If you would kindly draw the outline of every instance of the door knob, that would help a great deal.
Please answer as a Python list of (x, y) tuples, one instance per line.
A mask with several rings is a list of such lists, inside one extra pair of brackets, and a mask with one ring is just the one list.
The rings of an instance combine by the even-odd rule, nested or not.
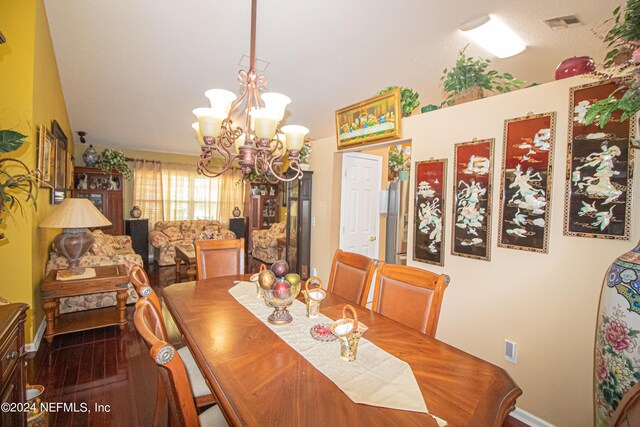
[(372, 242), (376, 240), (376, 236), (371, 236), (370, 238), (370, 242), (371, 240)]

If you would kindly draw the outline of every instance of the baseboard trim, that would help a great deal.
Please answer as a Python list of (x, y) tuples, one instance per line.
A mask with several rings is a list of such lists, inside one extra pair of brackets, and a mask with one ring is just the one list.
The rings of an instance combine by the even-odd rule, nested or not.
[(510, 416), (532, 427), (555, 427), (554, 425), (520, 408), (516, 407), (515, 410), (510, 413)]
[(38, 349), (46, 327), (46, 323), (45, 319), (43, 319), (35, 335), (33, 343), (29, 343), (25, 345), (25, 351), (28, 352), (36, 352)]

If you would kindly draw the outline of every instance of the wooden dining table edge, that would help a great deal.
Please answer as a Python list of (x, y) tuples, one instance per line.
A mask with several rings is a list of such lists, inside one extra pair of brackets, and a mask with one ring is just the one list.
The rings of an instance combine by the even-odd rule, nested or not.
[[(162, 288), (162, 294), (166, 305), (182, 333), (187, 345), (196, 361), (199, 368), (209, 384), (221, 410), (228, 423), (233, 426), (241, 426), (243, 425), (239, 417), (233, 409), (227, 397), (213, 374), (210, 370), (206, 361), (199, 348), (185, 326), (182, 317), (171, 304), (171, 300), (164, 297), (165, 288)], [(502, 379), (500, 389), (504, 392), (504, 396), (497, 405), (487, 405), (486, 408), (493, 406), (495, 409), (492, 418), (489, 411), (485, 412), (487, 416), (485, 420), (494, 419), (493, 427), (500, 427), (510, 412), (514, 410), (516, 401), (523, 393), (505, 369), (495, 365), (493, 365), (501, 369)], [(441, 343), (453, 348), (459, 352), (465, 353), (469, 357), (489, 363), (487, 361), (458, 348), (441, 341)], [(235, 280), (249, 281), (250, 274), (230, 276)], [(367, 308), (356, 305), (355, 310)], [(479, 411), (475, 415), (481, 415), (483, 411)], [(180, 282), (170, 286), (180, 285)], [(207, 367), (205, 371), (203, 367)]]
[[(239, 427), (243, 425), (238, 416), (232, 408), (227, 397), (212, 372), (208, 369), (204, 370), (203, 366), (209, 367), (205, 359), (201, 353), (200, 349), (196, 344), (188, 330), (184, 325), (183, 319), (173, 306), (170, 299), (166, 298), (165, 291), (163, 287), (162, 292), (164, 302), (172, 316), (174, 320), (177, 324), (192, 355), (196, 360), (196, 364), (201, 371), (211, 389), (212, 394), (216, 397), (217, 404), (220, 408), (222, 413), (229, 425)], [(240, 277), (247, 280), (252, 276), (247, 274)], [(180, 282), (170, 286), (180, 285)]]

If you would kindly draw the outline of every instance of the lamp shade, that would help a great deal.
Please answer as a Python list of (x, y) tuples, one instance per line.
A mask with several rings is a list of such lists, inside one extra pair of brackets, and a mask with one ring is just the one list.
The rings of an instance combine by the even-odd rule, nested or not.
[(234, 100), (235, 101), (237, 97), (235, 93), (222, 89), (210, 89), (205, 92), (205, 96), (209, 99), (211, 108), (214, 109), (223, 111), (227, 115)]
[(79, 198), (67, 198), (42, 221), (39, 226), (46, 228), (81, 228), (111, 226), (111, 222), (94, 206), (90, 200)]
[(278, 116), (278, 122), (284, 117), (284, 113), (287, 105), (291, 103), (291, 99), (287, 96), (279, 93), (272, 92), (268, 92), (261, 95), (262, 100), (265, 104), (265, 108), (271, 111)]
[(192, 124), (192, 127), (196, 133), (196, 139), (198, 143), (200, 146), (204, 146), (205, 145), (199, 126), (199, 122), (196, 122)]
[(286, 136), (287, 146), (289, 150), (299, 150), (303, 147), (304, 143), (304, 138), (309, 133), (309, 129), (303, 126), (295, 125), (289, 125), (282, 127), (282, 131)]

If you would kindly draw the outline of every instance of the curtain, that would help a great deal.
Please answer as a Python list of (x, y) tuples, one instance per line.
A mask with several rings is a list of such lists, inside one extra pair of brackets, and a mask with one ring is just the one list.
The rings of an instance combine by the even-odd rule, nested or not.
[(165, 220), (184, 220), (217, 219), (219, 214), (219, 180), (205, 177), (197, 174), (195, 165), (191, 164), (163, 163), (162, 174), (162, 182), (164, 205), (164, 214)]
[(158, 221), (164, 221), (163, 204), (162, 170), (160, 162), (150, 161), (136, 160), (134, 164), (134, 173), (133, 204), (138, 206), (142, 211), (144, 217), (149, 218), (149, 226), (152, 227)]
[(219, 197), (220, 198), (218, 220), (225, 226), (229, 226), (229, 218), (231, 218), (233, 209), (237, 206), (242, 210), (242, 191), (244, 183), (242, 181), (242, 172), (238, 169), (230, 169), (222, 175), (216, 178), (219, 182), (220, 193)]

